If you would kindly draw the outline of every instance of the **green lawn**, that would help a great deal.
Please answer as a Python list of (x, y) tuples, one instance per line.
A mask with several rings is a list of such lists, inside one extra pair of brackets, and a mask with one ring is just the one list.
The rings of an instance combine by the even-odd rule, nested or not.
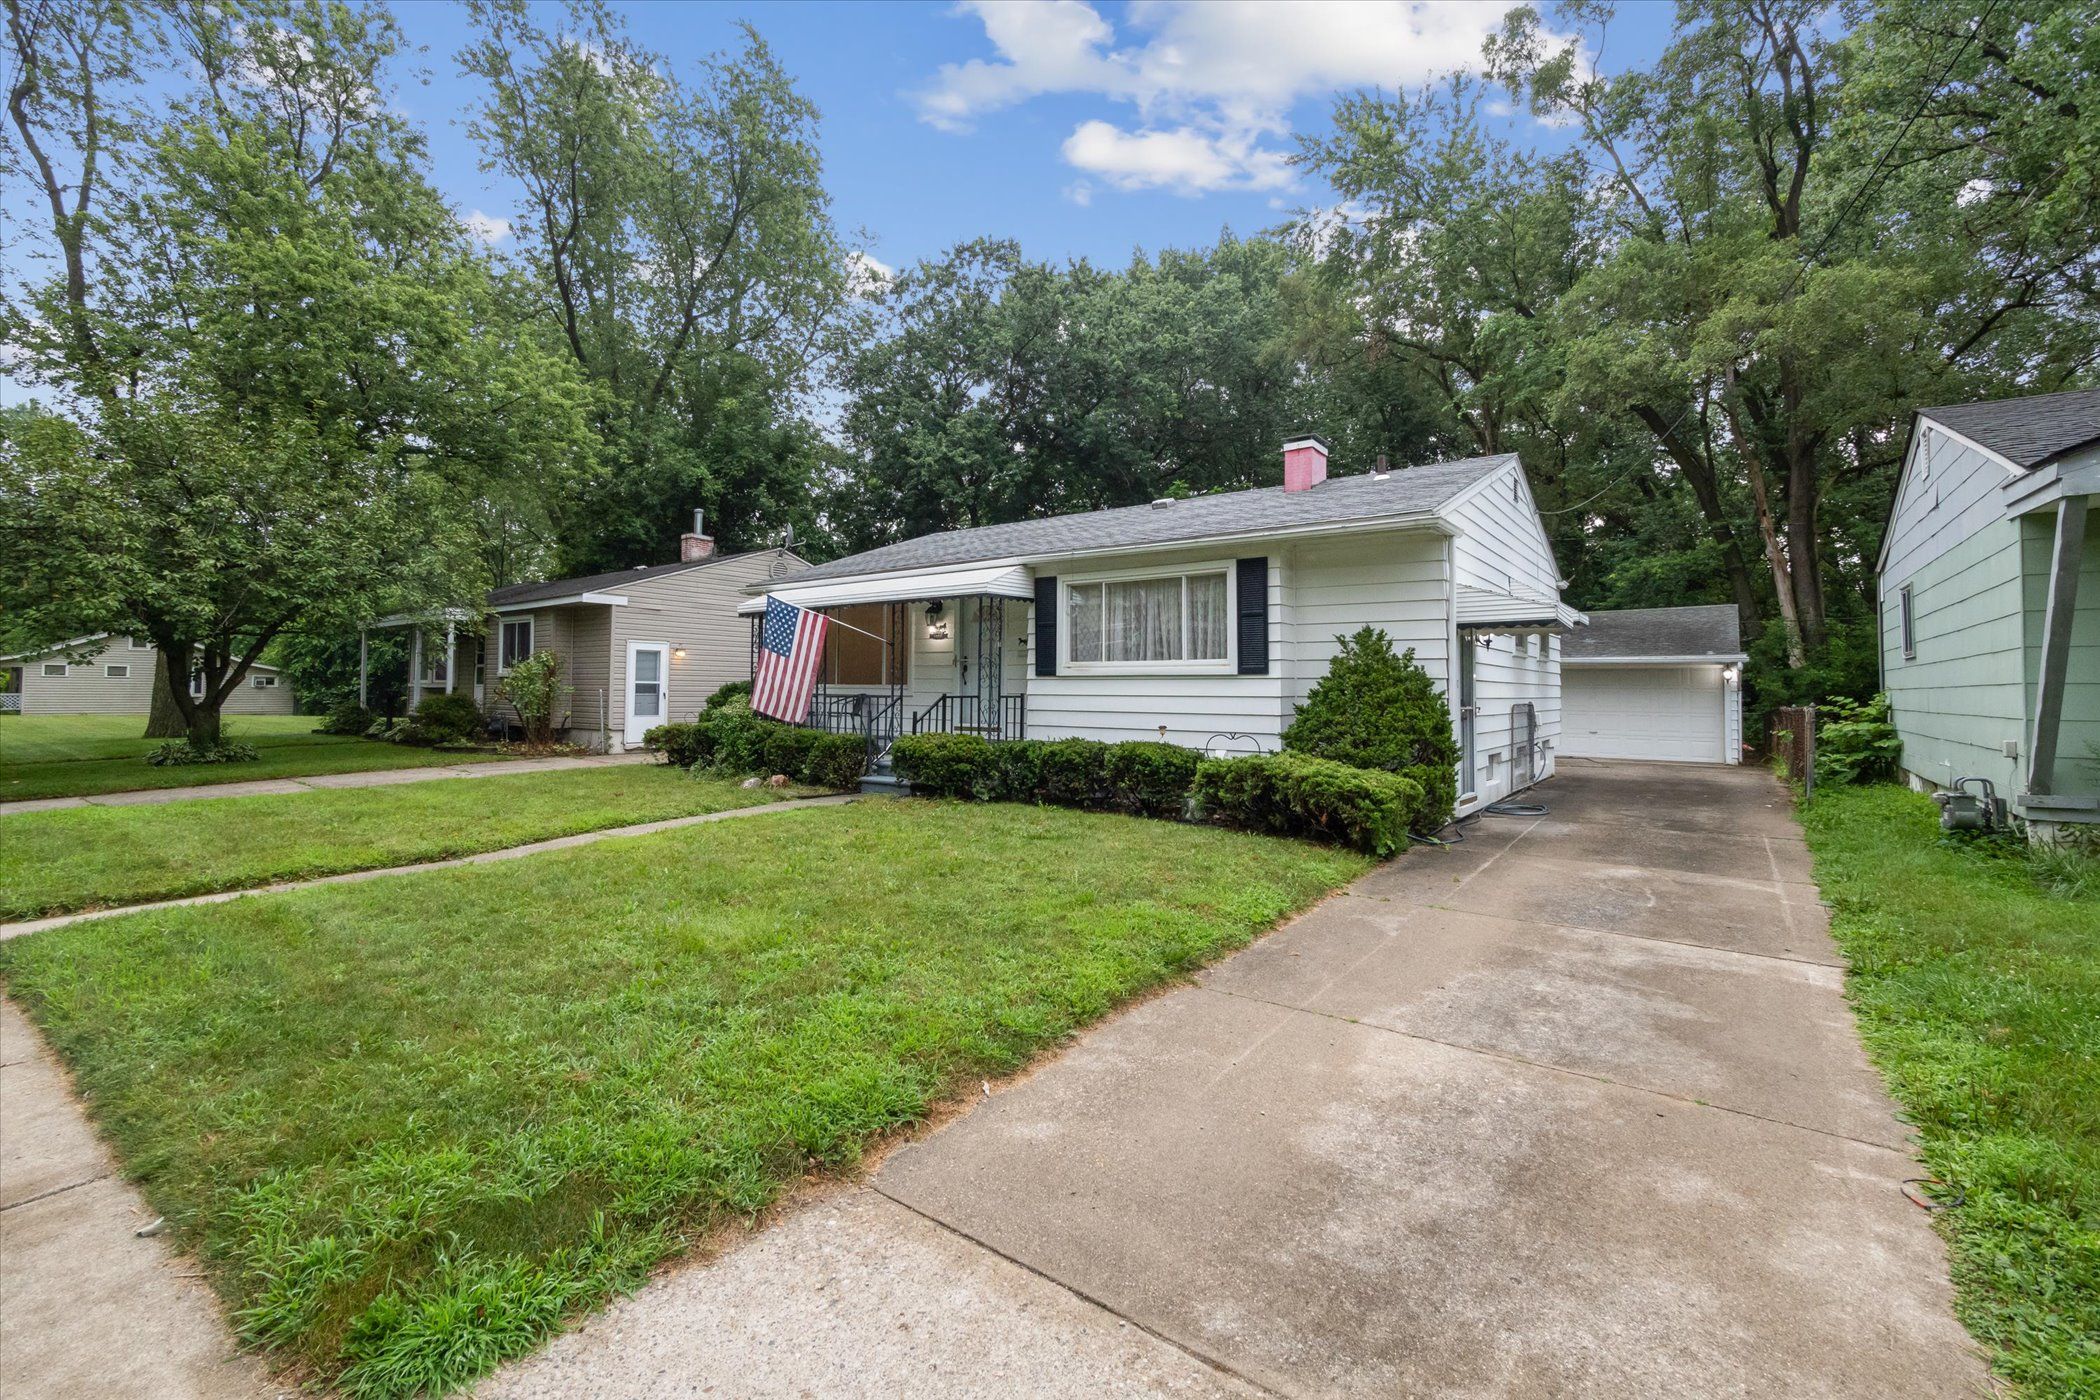
[(100, 1126), (232, 1305), (244, 1336), (360, 1396), (456, 1386), (517, 1353), (715, 1225), (756, 1211), (808, 1172), (850, 1169), (871, 1142), (1042, 1051), (1136, 993), (1190, 971), (1366, 869), (1363, 858), (1332, 849), (1177, 824), (1053, 809), (910, 800), (816, 809), (596, 845), (527, 860), (95, 921), (0, 943), (0, 975), (68, 1060)]
[(745, 790), (732, 780), (697, 779), (661, 764), (621, 766), (278, 796), (234, 797), (164, 805), (78, 808), (0, 816), (0, 920), (155, 900), (467, 854), (616, 826), (710, 812), (811, 794), (810, 788)]
[(1958, 1312), (1972, 1333), (1994, 1350), (1997, 1367), (2030, 1395), (2100, 1394), (2100, 896), (2065, 897), (2045, 892), (2026, 859), (1942, 842), (1930, 800), (1898, 787), (1826, 789), (1804, 812), (1819, 885), (1835, 906), (1833, 929), (1852, 967), (1848, 987), (1869, 1052), (1920, 1134), (1923, 1155), (1935, 1175), (1963, 1193), (1967, 1203), (1938, 1215), (1951, 1248)]
[(257, 746), (261, 756), (253, 763), (175, 767), (149, 767), (142, 757), (162, 741), (141, 738), (145, 716), (70, 715), (0, 717), (0, 802), (356, 771), (451, 765), (500, 759), (501, 755), (434, 751), (355, 738), (313, 734), (320, 718), (309, 716), (229, 716), (225, 722), (229, 736)]

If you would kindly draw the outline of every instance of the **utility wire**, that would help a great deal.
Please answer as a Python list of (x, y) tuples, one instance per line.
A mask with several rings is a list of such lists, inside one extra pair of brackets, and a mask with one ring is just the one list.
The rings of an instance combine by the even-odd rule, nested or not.
[[(1914, 107), (1866, 177), (1848, 199), (1808, 257), (1798, 264), (1780, 298), (1791, 295), (1812, 264), (1818, 262), (1856, 207), (1885, 172), (1886, 165), (1908, 138), (1909, 132), (1944, 85), (1956, 66), (1978, 37), (2003, 0), (1990, 0), (1972, 27)], [(1624, 483), (1639, 467), (1629, 468), (1607, 485), (1577, 504), (1539, 513), (1544, 516), (1556, 516), (1581, 510)], [(1666, 438), (1681, 428), (1700, 400), (1696, 397), (1657, 438)]]

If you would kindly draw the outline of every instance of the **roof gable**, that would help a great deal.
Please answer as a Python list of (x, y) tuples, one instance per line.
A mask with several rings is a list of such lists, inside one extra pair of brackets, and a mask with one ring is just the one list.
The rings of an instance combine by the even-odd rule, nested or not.
[(2017, 468), (2032, 471), (2081, 448), (2100, 443), (2100, 389), (2087, 389), (1918, 409), (1918, 417), (1940, 425)]
[(1588, 625), (1563, 635), (1562, 661), (1575, 662), (1665, 658), (1710, 658), (1719, 663), (1743, 656), (1738, 611), (1731, 603), (1663, 608), (1588, 611)]

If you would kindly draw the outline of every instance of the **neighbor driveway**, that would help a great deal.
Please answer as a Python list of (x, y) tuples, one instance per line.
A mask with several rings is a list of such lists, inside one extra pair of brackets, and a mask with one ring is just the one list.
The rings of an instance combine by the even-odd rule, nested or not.
[(664, 1278), (494, 1383), (497, 1395), (751, 1393), (965, 1394), (1015, 1386), (1037, 1392), (1520, 1395), (1956, 1396), (1986, 1394), (1985, 1372), (1953, 1317), (1941, 1244), (1900, 1186), (1921, 1172), (1858, 1045), (1806, 852), (1781, 788), (1760, 770), (1572, 762), (1533, 794), (1549, 816), (1483, 818), (1451, 849), (1416, 849), (1204, 976), (1093, 1031), (1055, 1061), (885, 1162), (866, 1186), (821, 1201), (721, 1261)]

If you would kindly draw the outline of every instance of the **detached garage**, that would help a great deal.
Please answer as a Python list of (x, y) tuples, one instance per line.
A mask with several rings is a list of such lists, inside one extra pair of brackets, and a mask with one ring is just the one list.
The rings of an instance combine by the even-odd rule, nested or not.
[(1740, 763), (1742, 748), (1740, 671), (1744, 660), (1736, 609), (1730, 605), (1588, 612), (1589, 624), (1562, 636), (1561, 754), (1576, 757), (1715, 763)]

